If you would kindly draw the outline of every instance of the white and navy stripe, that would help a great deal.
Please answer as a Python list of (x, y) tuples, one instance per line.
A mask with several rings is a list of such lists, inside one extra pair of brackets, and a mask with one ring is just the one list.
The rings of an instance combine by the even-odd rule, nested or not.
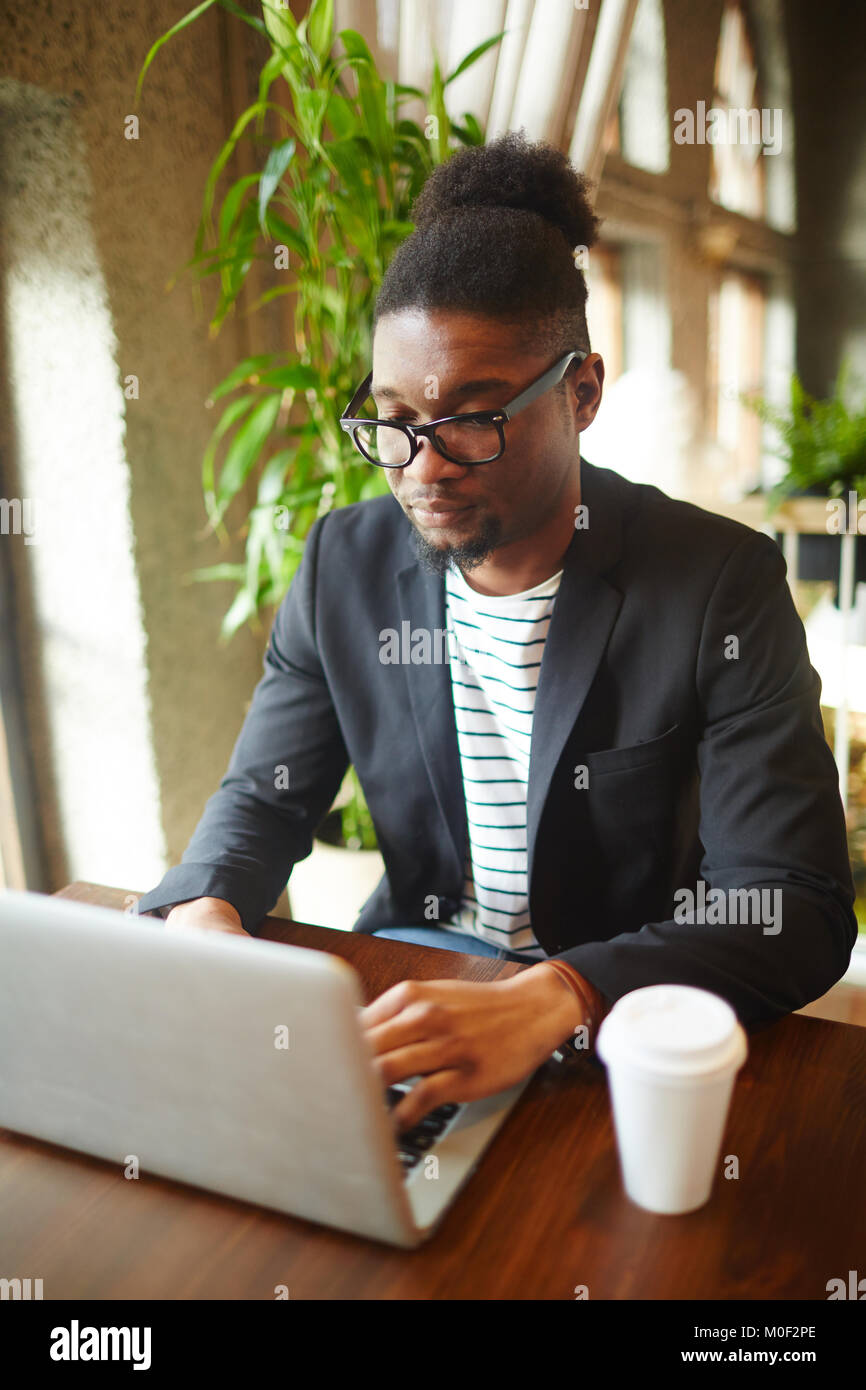
[(445, 575), (446, 609), (452, 689), (466, 805), (468, 838), (463, 901), (450, 926), (498, 946), (540, 959), (547, 957), (531, 930), (528, 906), (526, 827), (526, 800), (535, 695), (545, 642), (562, 571), (530, 590), (507, 596), (484, 596), (470, 587), (459, 570), (452, 566)]

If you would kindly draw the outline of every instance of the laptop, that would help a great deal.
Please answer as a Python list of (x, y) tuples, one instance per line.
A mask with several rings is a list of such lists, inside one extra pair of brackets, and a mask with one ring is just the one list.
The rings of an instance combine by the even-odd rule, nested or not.
[(530, 1079), (485, 1100), (440, 1106), (409, 1132), (398, 1136), (387, 1111), (418, 1078), (385, 1088), (376, 1071), (357, 1013), (364, 1003), (355, 969), (338, 957), (316, 950), (203, 930), (175, 932), (159, 920), (30, 893), (0, 893), (0, 1126), (108, 1160), (123, 1174), (136, 1159), (140, 1175), (152, 1173), (406, 1249), (429, 1238)]

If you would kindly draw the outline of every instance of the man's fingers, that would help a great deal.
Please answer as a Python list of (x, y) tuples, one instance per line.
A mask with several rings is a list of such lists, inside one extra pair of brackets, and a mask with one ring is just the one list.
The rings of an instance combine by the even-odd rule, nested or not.
[(422, 1001), (426, 986), (424, 982), (405, 980), (387, 990), (375, 1000), (360, 1011), (360, 1020), (363, 1027), (370, 1028), (391, 1018), (411, 1005)]
[(449, 1035), (448, 1014), (441, 1006), (428, 1001), (411, 1005), (380, 1023), (365, 1026), (366, 1034), (375, 1056), (379, 1056), (416, 1043), (436, 1041)]
[(420, 1041), (412, 1045), (390, 1050), (376, 1058), (375, 1064), (381, 1078), (386, 1085), (405, 1080), (409, 1077), (437, 1072), (445, 1068), (457, 1068), (462, 1064), (458, 1053), (460, 1043), (456, 1040), (435, 1039)]
[(450, 1101), (460, 1101), (467, 1098), (463, 1095), (466, 1085), (466, 1078), (459, 1069), (447, 1069), (422, 1078), (392, 1112), (392, 1118), (397, 1128), (404, 1131), (412, 1128), (427, 1114), (438, 1106)]

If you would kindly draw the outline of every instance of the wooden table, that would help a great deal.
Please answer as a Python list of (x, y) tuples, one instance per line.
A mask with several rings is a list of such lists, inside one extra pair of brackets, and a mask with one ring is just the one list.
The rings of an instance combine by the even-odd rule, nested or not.
[[(540, 1069), (429, 1244), (407, 1253), (148, 1175), (128, 1184), (113, 1165), (0, 1130), (0, 1271), (42, 1277), (46, 1299), (273, 1299), (275, 1285), (288, 1285), (290, 1299), (575, 1299), (575, 1286), (587, 1285), (590, 1299), (827, 1299), (826, 1281), (866, 1267), (866, 1029), (794, 1014), (750, 1036), (750, 1055), (737, 1083), (722, 1152), (739, 1157), (739, 1179), (717, 1178), (710, 1204), (689, 1216), (656, 1216), (633, 1205), (624, 1195), (618, 1169), (605, 1073), (590, 1057), (564, 1067), (551, 1062)], [(404, 977), (493, 980), (525, 966), (269, 918), (262, 936), (340, 954), (359, 970), (369, 1000)], [(76, 882), (60, 896), (117, 907), (130, 899), (123, 891)]]

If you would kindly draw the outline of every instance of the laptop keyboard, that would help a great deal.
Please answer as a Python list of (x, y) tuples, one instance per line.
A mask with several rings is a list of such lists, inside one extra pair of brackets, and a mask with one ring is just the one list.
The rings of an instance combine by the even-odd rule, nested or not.
[[(450, 1127), (455, 1118), (465, 1106), (457, 1103), (447, 1103), (436, 1108), (427, 1114), (409, 1130), (401, 1132), (397, 1138), (398, 1156), (406, 1178), (415, 1167), (436, 1144)], [(386, 1098), (389, 1110), (398, 1104), (412, 1087), (408, 1085), (387, 1087)]]

